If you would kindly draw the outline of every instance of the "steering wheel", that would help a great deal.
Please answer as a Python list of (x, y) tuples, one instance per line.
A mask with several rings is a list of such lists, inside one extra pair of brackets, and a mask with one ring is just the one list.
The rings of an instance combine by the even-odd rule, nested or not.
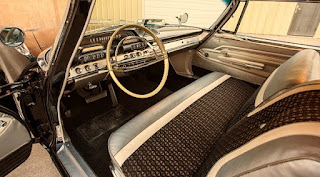
[[(110, 39), (108, 43), (106, 51), (106, 55), (107, 67), (111, 77), (118, 87), (126, 93), (131, 96), (137, 98), (148, 98), (153, 96), (157, 94), (163, 87), (167, 79), (168, 74), (169, 70), (169, 63), (167, 54), (163, 44), (161, 40), (149, 29), (143, 26), (135, 24), (128, 24), (130, 25), (125, 25), (116, 30), (110, 38)], [(110, 53), (112, 45), (113, 42), (119, 32), (127, 28), (137, 28), (147, 33), (151, 36), (152, 36), (154, 40), (157, 44), (158, 45), (161, 52), (161, 58), (164, 62), (164, 70), (161, 82), (159, 84), (154, 90), (146, 94), (138, 94), (128, 90), (120, 83), (116, 76), (114, 72), (117, 62), (113, 63), (111, 61)], [(148, 42), (149, 44), (148, 45), (152, 48), (151, 44)], [(157, 52), (155, 52), (155, 56), (157, 57)], [(153, 64), (157, 63), (158, 62), (154, 62)], [(146, 39), (145, 39), (144, 37), (145, 41), (147, 41)]]

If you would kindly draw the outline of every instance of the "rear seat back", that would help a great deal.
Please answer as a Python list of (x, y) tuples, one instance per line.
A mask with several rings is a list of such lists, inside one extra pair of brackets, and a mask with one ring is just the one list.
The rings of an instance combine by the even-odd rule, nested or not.
[[(260, 175), (265, 176), (301, 176), (302, 171), (305, 175), (302, 176), (320, 176), (320, 143), (320, 82), (292, 89), (290, 92), (299, 92), (287, 96), (268, 106), (249, 117), (244, 117), (237, 123), (217, 142), (209, 156), (198, 172), (196, 176), (225, 176), (244, 176), (249, 175), (256, 176)], [(296, 143), (303, 143), (298, 146)]]
[(263, 103), (266, 103), (267, 99), (271, 99), (275, 96), (285, 92), (289, 89), (300, 84), (306, 83), (315, 80), (320, 80), (320, 56), (315, 50), (307, 49), (299, 52), (292, 57), (277, 68), (268, 78), (261, 87), (256, 98), (255, 103), (255, 107), (257, 107)]

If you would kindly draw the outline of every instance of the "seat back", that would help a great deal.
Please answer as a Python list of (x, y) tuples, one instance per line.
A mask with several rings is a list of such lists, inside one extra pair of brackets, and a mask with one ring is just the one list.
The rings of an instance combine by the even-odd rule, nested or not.
[(210, 155), (195, 176), (256, 176), (260, 175), (267, 176), (320, 176), (320, 134), (320, 58), (318, 52), (311, 50), (305, 50), (298, 53), (274, 71), (262, 86), (258, 93), (255, 103), (254, 109), (232, 126), (220, 140), (216, 144)]
[(255, 108), (262, 104), (266, 103), (270, 99), (271, 99), (280, 94), (285, 92), (289, 89), (300, 84), (306, 83), (311, 81), (320, 79), (320, 58), (318, 53), (315, 50), (307, 49), (299, 52), (285, 62), (281, 65), (274, 71), (271, 74), (264, 83), (259, 91), (255, 101)]

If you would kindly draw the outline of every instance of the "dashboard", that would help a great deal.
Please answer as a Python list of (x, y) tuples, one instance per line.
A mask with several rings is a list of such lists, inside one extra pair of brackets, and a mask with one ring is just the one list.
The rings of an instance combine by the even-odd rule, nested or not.
[[(89, 84), (101, 81), (107, 79), (108, 73), (106, 62), (106, 47), (114, 31), (109, 31), (107, 32), (93, 33), (85, 36), (82, 41), (73, 62), (69, 75), (68, 80), (69, 89), (72, 90), (83, 87)], [(114, 40), (110, 52), (112, 61), (126, 61), (117, 66), (126, 68), (126, 70), (120, 69), (117, 73), (121, 76), (127, 74), (131, 71), (139, 69), (148, 66), (146, 63), (154, 61), (151, 59), (154, 58), (156, 53), (160, 51), (153, 43), (152, 37), (141, 33), (133, 29), (127, 29), (119, 33)], [(188, 30), (167, 30), (159, 32), (157, 35), (162, 41), (168, 54), (178, 50), (198, 45), (200, 43), (202, 30), (193, 28)], [(115, 56), (115, 51), (118, 43), (123, 39), (130, 36), (134, 37), (124, 41), (118, 51), (117, 56)], [(152, 46), (155, 46), (153, 49), (137, 38), (142, 37), (149, 41)]]

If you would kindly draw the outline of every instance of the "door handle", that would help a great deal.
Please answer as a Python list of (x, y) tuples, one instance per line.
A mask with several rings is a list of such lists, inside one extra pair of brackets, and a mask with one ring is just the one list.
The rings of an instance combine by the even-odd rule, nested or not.
[(263, 67), (252, 65), (248, 64), (244, 64), (246, 65), (244, 66), (255, 69), (263, 70)]

